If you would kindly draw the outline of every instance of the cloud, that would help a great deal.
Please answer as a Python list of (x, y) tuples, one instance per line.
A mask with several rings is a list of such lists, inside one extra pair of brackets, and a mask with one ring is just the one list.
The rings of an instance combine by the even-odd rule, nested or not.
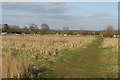
[(76, 19), (76, 16), (73, 16), (70, 12), (70, 11), (72, 7), (63, 2), (49, 2), (43, 3), (45, 2), (41, 3), (39, 3), (33, 2), (35, 3), (23, 2), (25, 3), (21, 2), (22, 3), (18, 2), (20, 3), (16, 2), (12, 2), (14, 3), (4, 3), (3, 6), (3, 16), (13, 17), (17, 17), (30, 18), (28, 17), (38, 18), (36, 17), (52, 20), (66, 20), (64, 19), (68, 20), (73, 19), (71, 20)]
[[(16, 24), (22, 26), (28, 25), (32, 23), (39, 25), (43, 23), (47, 23), (51, 28), (56, 29), (61, 29), (61, 27), (67, 26), (71, 28), (69, 29), (80, 29), (80, 27), (89, 28), (89, 29), (93, 27), (95, 28), (93, 29), (100, 28), (97, 26), (105, 26), (109, 24), (114, 25), (118, 24), (117, 23), (117, 16), (114, 15), (110, 13), (98, 12), (100, 13), (91, 13), (82, 15), (78, 14), (75, 14), (73, 6), (66, 4), (68, 3), (62, 2), (43, 2), (39, 3), (35, 2), (30, 3), (28, 2), (22, 2), (16, 3), (18, 2), (6, 3), (7, 2), (3, 3), (3, 23), (14, 24)], [(81, 13), (81, 10), (80, 11)], [(96, 26), (98, 27), (95, 27)]]
[(119, 0), (2, 0), (2, 2), (119, 2)]
[(48, 0), (48, 2), (64, 2), (68, 0), (66, 0)]
[(31, 17), (36, 18), (42, 18), (46, 19), (59, 20), (69, 19), (73, 18), (70, 16), (72, 16), (69, 12), (69, 11), (71, 7), (66, 4), (67, 3), (61, 2), (54, 2), (46, 3), (48, 2), (44, 3), (40, 2), (42, 3), (35, 3), (37, 2), (31, 3), (26, 2), (22, 3), (23, 2), (19, 3), (15, 2), (13, 3), (4, 3), (3, 6), (3, 16), (14, 17), (20, 17), (27, 18)]
[(88, 16), (88, 18), (96, 20), (98, 19), (102, 20), (100, 19), (112, 19), (115, 15), (108, 13), (96, 13), (98, 14), (94, 14), (86, 15), (87, 18)]
[(31, 3), (26, 2), (22, 3), (23, 2), (19, 3), (3, 3), (3, 13), (5, 10), (16, 11), (20, 12), (20, 11), (22, 12), (26, 12), (32, 14), (36, 13), (37, 14), (42, 14), (40, 13), (49, 14), (58, 14), (63, 13), (69, 9), (69, 7), (64, 3), (46, 3), (48, 2), (44, 3), (40, 2), (42, 3), (35, 3), (37, 2)]
[(34, 2), (43, 1), (45, 0), (1, 0), (4, 2)]

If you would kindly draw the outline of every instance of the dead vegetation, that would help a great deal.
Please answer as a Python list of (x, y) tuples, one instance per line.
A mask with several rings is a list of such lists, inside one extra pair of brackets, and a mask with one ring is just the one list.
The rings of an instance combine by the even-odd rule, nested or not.
[(103, 65), (102, 69), (105, 69), (103, 71), (107, 74), (103, 76), (106, 76), (110, 78), (113, 77), (118, 77), (118, 38), (105, 38), (103, 44), (102, 43), (102, 48), (104, 51), (102, 61), (103, 61)]
[(2, 51), (3, 56), (2, 61), (2, 77), (5, 78), (12, 78), (17, 77), (15, 78), (33, 77), (39, 77), (44, 74), (41, 73), (45, 73), (45, 72), (49, 67), (52, 63), (57, 61), (57, 55), (59, 55), (59, 50), (68, 49), (73, 49), (79, 47), (84, 47), (94, 39), (96, 38), (83, 37), (67, 36), (66, 37), (53, 35), (43, 35), (45, 36), (39, 35), (4, 35), (6, 36), (2, 36)]
[(105, 38), (105, 39), (102, 46), (104, 48), (112, 47), (112, 51), (117, 51), (118, 53), (118, 38)]
[(24, 76), (26, 74), (22, 74), (27, 72), (25, 72), (27, 68), (25, 67), (27, 67), (24, 62), (23, 62), (20, 60), (16, 58), (10, 57), (3, 57), (3, 61), (2, 64), (3, 62), (2, 72), (5, 72), (1, 75), (5, 77), (3, 78), (20, 78)]

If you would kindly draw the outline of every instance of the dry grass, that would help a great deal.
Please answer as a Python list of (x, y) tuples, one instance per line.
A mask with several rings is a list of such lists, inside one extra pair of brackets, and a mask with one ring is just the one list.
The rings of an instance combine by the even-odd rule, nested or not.
[(4, 48), (8, 48), (6, 47), (11, 48), (9, 47), (19, 49), (25, 50), (32, 49), (36, 48), (34, 49), (38, 50), (42, 49), (40, 50), (45, 50), (50, 51), (52, 49), (57, 49), (59, 50), (65, 48), (72, 48), (78, 46), (84, 46), (88, 43), (92, 41), (91, 40), (95, 39), (94, 38), (90, 38), (84, 37), (80, 38), (82, 37), (69, 37), (53, 36), (47, 36), (33, 35), (35, 36), (27, 35), (23, 36), (25, 35), (18, 35), (16, 36), (11, 35), (7, 36), (3, 36), (3, 44)]
[(3, 78), (20, 78), (25, 76), (25, 73), (28, 73), (26, 72), (27, 70), (27, 65), (24, 64), (26, 63), (21, 62), (23, 61), (16, 58), (10, 57), (3, 57), (3, 63), (2, 61), (3, 65), (2, 69), (3, 75), (2, 73)]
[(111, 77), (118, 77), (118, 38), (105, 38), (103, 43), (102, 46), (105, 52), (103, 54), (103, 60), (102, 58), (103, 63), (104, 71), (110, 73), (104, 76)]
[(56, 61), (57, 57), (56, 55), (60, 54), (59, 53), (58, 51), (64, 49), (73, 49), (79, 47), (84, 47), (94, 39), (96, 38), (82, 37), (74, 37), (70, 36), (62, 37), (64, 36), (47, 35), (41, 36), (43, 35), (5, 35), (7, 36), (3, 36), (2, 39), (3, 43), (2, 41), (3, 60), (2, 58), (3, 62), (2, 69), (3, 69), (2, 73), (2, 77), (5, 78), (10, 78), (15, 77), (19, 78), (20, 77), (25, 77), (26, 75), (24, 74), (28, 74), (27, 76), (34, 77), (38, 76), (37, 75), (33, 73), (32, 75), (32, 72), (28, 70), (31, 66), (32, 64), (32, 69), (39, 71), (43, 67), (49, 67), (50, 62), (52, 62)]
[(112, 47), (112, 51), (118, 51), (118, 38), (105, 38), (105, 39), (102, 46), (105, 48), (110, 47)]

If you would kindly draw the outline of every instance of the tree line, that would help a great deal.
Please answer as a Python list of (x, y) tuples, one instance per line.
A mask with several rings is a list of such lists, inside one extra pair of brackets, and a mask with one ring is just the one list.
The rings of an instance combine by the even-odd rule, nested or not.
[(22, 28), (17, 25), (13, 25), (3, 24), (1, 28), (0, 27), (1, 32), (7, 32), (9, 34), (15, 34), (13, 33), (18, 34), (39, 34), (43, 35), (48, 34), (59, 34), (57, 35), (61, 34), (74, 35), (80, 34), (78, 35), (102, 35), (106, 37), (112, 37), (114, 35), (118, 35), (119, 31), (118, 33), (118, 30), (114, 30), (113, 27), (114, 26), (109, 26), (104, 30), (96, 31), (92, 30), (94, 31), (88, 30), (69, 30), (69, 27), (63, 27), (63, 30), (56, 30), (50, 29), (49, 25), (47, 24), (42, 24), (40, 28), (35, 24), (30, 24), (29, 27), (26, 27)]

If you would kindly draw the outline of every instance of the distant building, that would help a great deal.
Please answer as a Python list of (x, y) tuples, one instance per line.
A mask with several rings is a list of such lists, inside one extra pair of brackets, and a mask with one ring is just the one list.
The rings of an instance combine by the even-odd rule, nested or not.
[(102, 37), (103, 37), (102, 31), (100, 29), (100, 33), (99, 36)]
[(8, 33), (6, 32), (1, 32), (2, 35), (6, 35)]
[(120, 35), (113, 35), (113, 38), (120, 38)]
[(88, 37), (96, 37), (96, 35), (85, 35)]

